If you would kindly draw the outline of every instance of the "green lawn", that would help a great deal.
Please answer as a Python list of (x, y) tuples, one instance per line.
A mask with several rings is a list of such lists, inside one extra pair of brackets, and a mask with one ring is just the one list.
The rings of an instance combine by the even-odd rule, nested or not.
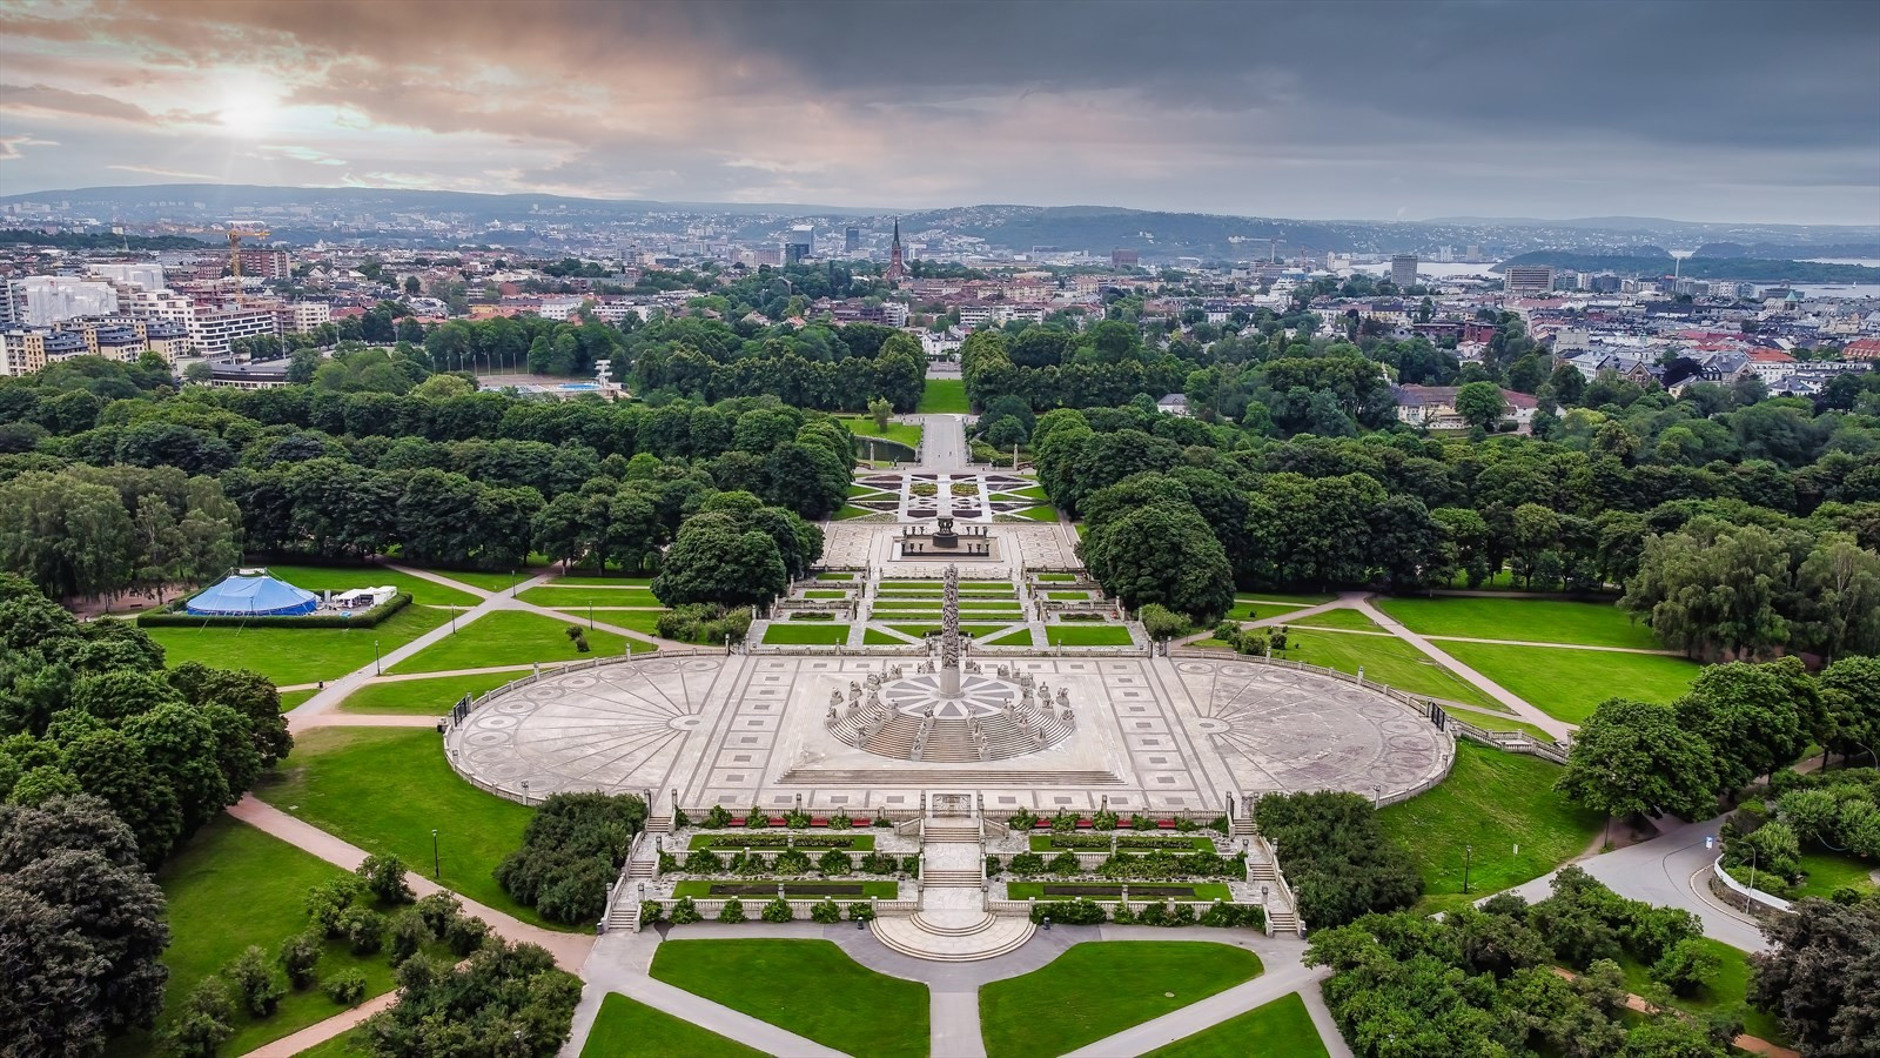
[(847, 642), (850, 626), (846, 624), (834, 624), (823, 622), (773, 622), (766, 630), (762, 642), (768, 644), (811, 645), (839, 645)]
[(368, 682), (339, 703), (338, 710), (349, 713), (444, 716), (465, 693), (475, 696), (527, 675), (527, 671), (518, 670), (509, 672), (437, 678)]
[(349, 1043), (356, 1032), (346, 1032), (299, 1052), (293, 1058), (358, 1058), (365, 1052), (352, 1049)]
[(286, 711), (296, 707), (320, 692), (317, 688), (297, 691), (283, 692), (279, 694), (281, 709)]
[(1411, 645), (1393, 637), (1364, 636), (1293, 629), (1282, 657), (1356, 675), (1361, 668), (1366, 679), (1378, 681), (1410, 694), (1450, 699), (1498, 712), (1502, 707), (1478, 689), (1428, 658)]
[(985, 640), (985, 645), (1018, 646), (1035, 646), (1033, 633), (1029, 627), (1022, 627), (1013, 631)]
[(845, 504), (831, 516), (831, 520), (839, 521), (863, 517), (881, 512), (855, 506), (851, 504)]
[(496, 884), (491, 873), (502, 859), (517, 848), (533, 810), (478, 790), (452, 772), (444, 756), (440, 737), (430, 729), (325, 727), (298, 735), (296, 748), (275, 772), (264, 774), (254, 791), (262, 800), (370, 852), (398, 855), (411, 869), (430, 875), (432, 864), (432, 829), (439, 830), (440, 883), (484, 904), (536, 924), (549, 925), (531, 910), (516, 903)]
[(544, 586), (525, 590), (519, 597), (524, 601), (551, 608), (571, 608), (592, 605), (598, 607), (638, 607), (663, 608), (663, 604), (647, 589), (641, 586), (625, 587), (590, 586)]
[(625, 638), (602, 630), (586, 630), (584, 621), (579, 623), (591, 649), (586, 655), (579, 652), (564, 630), (576, 621), (564, 621), (522, 611), (500, 610), (459, 626), (458, 633), (440, 640), (387, 671), (401, 674), (533, 663), (557, 663), (584, 660), (598, 656), (620, 656), (626, 649)]
[(816, 574), (815, 580), (826, 582), (845, 582), (853, 580), (855, 576), (850, 572), (820, 572)]
[(1304, 1058), (1326, 1058), (1328, 1053), (1300, 994), (1294, 992), (1168, 1045), (1146, 1053), (1145, 1058)]
[(1364, 613), (1356, 609), (1342, 608), (1330, 610), (1300, 618), (1295, 622), (1289, 622), (1289, 627), (1308, 627), (1329, 628), (1382, 633), (1383, 629)]
[(1601, 701), (1616, 696), (1667, 703), (1682, 695), (1702, 669), (1698, 663), (1679, 657), (1554, 648), (1447, 642), (1440, 644), (1443, 650), (1549, 715), (1573, 725), (1583, 722)]
[[(607, 610), (579, 607), (558, 610), (569, 622), (587, 630), (590, 620), (599, 625), (610, 625), (631, 630), (649, 636), (657, 636), (659, 618), (668, 611), (663, 609), (627, 610)], [(590, 645), (594, 644), (593, 635), (610, 633), (589, 631)], [(645, 649), (650, 650), (655, 648), (650, 644), (644, 644)], [(635, 653), (640, 652), (640, 647), (636, 646)]]
[(988, 1058), (1045, 1058), (1081, 1048), (1129, 1027), (1169, 1013), (1257, 976), (1263, 968), (1256, 954), (1230, 945), (1188, 941), (1134, 941), (1077, 943), (1043, 968), (1020, 976), (987, 984), (980, 989), (981, 1030)]
[(544, 587), (586, 587), (601, 586), (648, 588), (652, 580), (650, 575), (620, 575), (603, 577), (590, 575), (558, 576)]
[(1054, 646), (1128, 646), (1133, 642), (1127, 628), (1121, 625), (1072, 623), (1074, 624), (1050, 624), (1046, 625), (1047, 641)]
[[(942, 630), (937, 622), (928, 624), (896, 623), (887, 626), (894, 630), (918, 638), (931, 634), (937, 634)], [(960, 624), (961, 633), (977, 637), (989, 635), (1001, 629), (1010, 627), (1013, 622), (986, 624)], [(919, 615), (906, 615), (898, 619), (919, 619)], [(872, 619), (885, 620), (891, 618), (878, 615)]]
[(868, 645), (908, 645), (907, 640), (901, 638), (871, 627), (864, 630), (863, 644)]
[(1069, 573), (1041, 573), (1036, 575), (1035, 579), (1040, 582), (1047, 583), (1056, 583), (1073, 582), (1077, 580), (1077, 575)]
[(900, 443), (910, 448), (916, 448), (921, 441), (922, 429), (919, 425), (890, 421), (885, 428), (878, 427), (873, 416), (836, 416), (854, 435), (882, 438)]
[[(1791, 1042), (1776, 1016), (1749, 1006), (1746, 1001), (1750, 971), (1747, 953), (1710, 938), (1700, 938), (1696, 941), (1717, 955), (1720, 967), (1716, 980), (1690, 997), (1672, 997), (1670, 1006), (1697, 1013), (1740, 1005), (1744, 1016), (1744, 1030), (1748, 1034), (1786, 1047)], [(1629, 992), (1642, 995), (1652, 988), (1648, 968), (1625, 954), (1620, 960)]]
[(969, 413), (971, 409), (968, 402), (963, 379), (948, 379), (930, 378), (925, 380), (923, 393), (916, 410), (922, 414), (953, 413)]
[(1873, 886), (1870, 872), (1880, 865), (1872, 861), (1863, 861), (1849, 854), (1811, 847), (1801, 856), (1801, 866), (1806, 876), (1802, 884), (1794, 888), (1793, 898), (1812, 897), (1828, 898), (1836, 888), (1843, 886)]
[(764, 1053), (617, 993), (610, 993), (604, 997), (600, 1011), (580, 1052), (581, 1058), (766, 1058)]
[[(1537, 757), (1506, 752), (1460, 741), (1452, 774), (1433, 790), (1382, 810), (1377, 817), (1386, 831), (1407, 846), (1418, 864), (1427, 889), (1418, 909), (1429, 912), (1462, 905), (1467, 901), (1535, 878), (1578, 856), (1599, 833), (1604, 821), (1597, 813), (1575, 807), (1552, 789), (1563, 769)], [(1471, 892), (1467, 898), (1461, 892), (1466, 858)]]
[(1553, 741), (1553, 736), (1534, 725), (1514, 718), (1510, 714), (1488, 712), (1449, 705), (1444, 707), (1452, 719), (1460, 720), (1489, 731), (1521, 731), (1543, 742)]
[(1056, 507), (1049, 504), (1042, 504), (1021, 509), (1015, 513), (1020, 517), (1030, 520), (1044, 522), (1055, 522), (1059, 520), (1059, 513)]
[[(271, 565), (267, 567), (272, 576), (312, 592), (337, 591), (363, 587), (392, 586), (401, 592), (412, 595), (414, 603), (425, 605), (452, 606), (472, 606), (481, 601), (476, 595), (423, 578), (376, 565), (341, 566)], [(457, 574), (443, 574), (455, 578)]]
[(373, 628), (193, 627), (158, 627), (143, 630), (165, 649), (167, 664), (173, 666), (192, 660), (214, 667), (245, 668), (257, 671), (281, 686), (338, 678), (373, 662), (376, 653), (389, 652), (450, 619), (449, 610), (411, 604)]
[(930, 1038), (930, 1000), (927, 985), (874, 972), (854, 962), (833, 943), (821, 940), (669, 940), (659, 945), (650, 969), (650, 976), (849, 1054), (874, 1058), (927, 1058)]
[[(157, 877), (167, 899), (172, 941), (162, 960), (170, 972), (159, 1027), (168, 1023), (183, 998), (204, 978), (219, 971), (251, 945), (262, 946), (273, 959), (285, 939), (307, 928), (302, 902), (307, 888), (345, 874), (342, 869), (226, 815), (216, 817), (163, 866)], [(238, 1034), (220, 1052), (236, 1056), (341, 1012), (317, 987), (304, 991), (288, 990), (274, 1016), (258, 1020), (238, 1011), (232, 1024)], [(392, 971), (386, 956), (353, 956), (345, 944), (329, 942), (316, 969), (322, 979), (347, 968), (365, 972), (370, 997), (392, 988)], [(156, 1053), (148, 1034), (135, 1033), (112, 1048), (113, 1053)]]
[(1277, 603), (1300, 607), (1315, 606), (1330, 602), (1338, 597), (1333, 593), (1307, 593), (1303, 594), (1257, 591), (1251, 592), (1238, 592), (1235, 597), (1237, 603)]
[(1653, 649), (1663, 648), (1649, 628), (1637, 623), (1611, 603), (1578, 602), (1508, 598), (1441, 597), (1381, 599), (1378, 607), (1419, 634)]
[(842, 589), (809, 589), (802, 592), (803, 598), (816, 599), (846, 599), (850, 592)]
[(515, 585), (530, 579), (542, 571), (526, 569), (521, 569), (514, 571), (484, 571), (434, 570), (440, 575), (489, 592), (507, 592)]

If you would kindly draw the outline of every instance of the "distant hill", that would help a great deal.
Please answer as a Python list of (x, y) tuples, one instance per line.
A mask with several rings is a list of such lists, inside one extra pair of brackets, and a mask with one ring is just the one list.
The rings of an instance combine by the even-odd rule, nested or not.
[(1583, 251), (1548, 251), (1524, 253), (1493, 267), (1492, 271), (1500, 272), (1513, 265), (1545, 265), (1581, 272), (1609, 273), (1638, 277), (1663, 277), (1676, 273), (1692, 279), (1723, 279), (1756, 283), (1856, 284), (1880, 284), (1880, 268), (1851, 265), (1739, 257), (1692, 256), (1678, 266), (1671, 254), (1617, 254)]
[(66, 232), (54, 233), (20, 229), (0, 229), (0, 245), (37, 245), (55, 249), (81, 251), (126, 249), (144, 251), (192, 249), (210, 245), (204, 241), (184, 236), (148, 236)]

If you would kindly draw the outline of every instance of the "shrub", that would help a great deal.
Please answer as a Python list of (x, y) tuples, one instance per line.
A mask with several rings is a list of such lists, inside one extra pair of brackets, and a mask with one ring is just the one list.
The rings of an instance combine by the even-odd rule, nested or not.
[(234, 1036), (234, 1030), (229, 1023), (233, 1015), (233, 1003), (226, 984), (214, 975), (203, 979), (184, 1001), (178, 1016), (166, 1034), (172, 1049), (188, 1058), (212, 1058), (219, 1046)]
[(699, 922), (702, 918), (692, 897), (682, 897), (676, 901), (669, 921), (676, 925), (687, 925)]
[(763, 829), (769, 827), (769, 818), (767, 814), (761, 807), (753, 806), (746, 815), (744, 825), (747, 829)]
[(661, 637), (690, 643), (722, 645), (728, 641), (741, 642), (747, 637), (751, 619), (748, 608), (740, 606), (728, 609), (720, 604), (702, 603), (686, 603), (660, 615), (656, 625), (657, 632)]
[(985, 858), (985, 870), (987, 878), (996, 878), (1002, 871), (1002, 865), (1000, 859), (995, 855), (987, 855)]
[(1260, 906), (1232, 904), (1217, 900), (1205, 911), (1201, 914), (1198, 920), (1199, 924), (1212, 927), (1227, 928), (1239, 926), (1249, 926), (1256, 929), (1264, 929), (1265, 923), (1264, 911)]
[(1162, 902), (1152, 902), (1147, 904), (1137, 916), (1140, 924), (1150, 926), (1168, 926), (1173, 924), (1167, 907)]
[(304, 904), (311, 924), (325, 936), (336, 938), (340, 936), (339, 918), (349, 908), (361, 889), (361, 884), (357, 877), (348, 875), (309, 887)]
[(830, 876), (847, 874), (852, 870), (850, 857), (845, 853), (836, 849), (830, 849), (822, 854), (817, 863), (817, 869), (821, 874)]
[(748, 854), (739, 853), (731, 858), (731, 868), (733, 873), (743, 876), (760, 876), (772, 873), (769, 863), (760, 853), (753, 852)]
[(1651, 979), (1669, 988), (1675, 996), (1690, 996), (1714, 981), (1721, 968), (1720, 960), (1712, 950), (1694, 938), (1686, 938), (1671, 946), (1649, 969)]
[(510, 896), (553, 921), (570, 924), (591, 923), (603, 913), (607, 895), (627, 857), (633, 839), (643, 825), (648, 808), (638, 795), (609, 795), (597, 793), (557, 793), (545, 799), (525, 829), (522, 846), (505, 858), (495, 871), (495, 879)]
[(368, 855), (355, 871), (366, 887), (381, 904), (394, 905), (411, 903), (416, 899), (405, 879), (406, 868), (397, 856)]
[(242, 1004), (252, 1016), (259, 1018), (269, 1017), (275, 1012), (284, 990), (274, 977), (264, 950), (257, 946), (250, 946), (221, 972), (224, 978), (229, 982)]
[(1113, 907), (1111, 921), (1120, 924), (1136, 924), (1139, 920), (1139, 916), (1129, 908), (1128, 903), (1120, 902)]
[(310, 987), (316, 982), (315, 970), (323, 953), (324, 947), (322, 936), (314, 930), (309, 930), (289, 938), (283, 942), (279, 960), (292, 987), (300, 991)]
[(795, 830), (808, 829), (813, 821), (811, 816), (807, 813), (796, 810), (792, 810), (784, 815), (785, 827)]
[(840, 921), (841, 911), (838, 905), (831, 899), (826, 898), (812, 906), (810, 917), (813, 922), (826, 924)]
[(827, 824), (830, 829), (837, 830), (846, 830), (851, 828), (853, 823), (850, 817), (844, 812), (838, 812), (828, 818)]
[(1753, 831), (1726, 843), (1723, 856), (1724, 865), (1735, 874), (1746, 874), (1752, 869), (1791, 882), (1798, 880), (1800, 873), (1800, 846), (1795, 830), (1784, 821), (1779, 819), (1770, 821)]
[(1009, 827), (1014, 831), (1024, 833), (1029, 832), (1036, 828), (1038, 817), (1028, 809), (1022, 808), (1010, 816), (1007, 821)]
[(1061, 808), (1052, 818), (1050, 822), (1050, 829), (1055, 833), (1072, 833), (1076, 830), (1077, 816)]
[(871, 826), (878, 828), (890, 828), (894, 825), (892, 820), (886, 816), (884, 812), (878, 810), (878, 815), (872, 820)]
[(1176, 903), (1171, 905), (1169, 911), (1170, 921), (1165, 925), (1176, 926), (1185, 926), (1195, 923), (1195, 913), (1192, 904), (1184, 903)]
[(1044, 873), (1046, 866), (1045, 860), (1039, 853), (1025, 852), (1011, 856), (1008, 866), (1012, 873), (1021, 876), (1026, 877)]
[(732, 818), (730, 812), (721, 805), (715, 805), (707, 812), (702, 825), (707, 829), (723, 829), (730, 826)]
[(801, 850), (792, 848), (777, 855), (773, 863), (774, 873), (781, 875), (803, 875), (811, 873), (814, 865), (808, 855)]
[(586, 653), (590, 652), (590, 646), (585, 637), (584, 632), (579, 626), (571, 624), (564, 629), (565, 634), (574, 645), (578, 653)]
[(741, 900), (733, 896), (725, 902), (718, 916), (718, 921), (726, 923), (741, 923), (746, 921), (746, 914)]
[(1150, 817), (1139, 813), (1131, 817), (1131, 828), (1135, 830), (1142, 831), (1152, 830), (1156, 829), (1156, 822)]
[(1075, 853), (1067, 851), (1059, 854), (1049, 862), (1048, 870), (1053, 874), (1061, 877), (1072, 876), (1081, 873), (1082, 869)]
[(921, 860), (919, 855), (909, 855), (901, 859), (900, 870), (912, 877), (919, 878)]
[(1076, 925), (1100, 924), (1106, 919), (1103, 904), (1081, 898), (1073, 900), (1037, 901), (1032, 904), (1030, 916), (1033, 923), (1040, 923), (1048, 916), (1055, 924)]
[(865, 901), (859, 901), (848, 904), (848, 918), (853, 921), (872, 921), (875, 917), (875, 911), (872, 903)]
[(898, 860), (891, 854), (871, 852), (862, 857), (860, 864), (861, 871), (868, 874), (889, 875), (896, 873), (898, 869)]
[(435, 935), (421, 914), (410, 908), (393, 915), (387, 932), (391, 964), (396, 967), (421, 952), (424, 945), (435, 939)]
[(333, 1003), (348, 1007), (355, 1006), (366, 997), (367, 983), (364, 973), (357, 969), (349, 969), (337, 973), (323, 983), (322, 990)]
[(1388, 911), (1411, 906), (1423, 892), (1423, 881), (1411, 854), (1381, 828), (1369, 799), (1353, 793), (1323, 792), (1260, 797), (1255, 810), (1258, 829), (1277, 844), (1284, 871), (1296, 895), (1300, 917), (1315, 928), (1343, 925), (1373, 911)]
[(1092, 819), (1092, 830), (1105, 832), (1117, 830), (1119, 819), (1118, 814), (1112, 811), (1104, 810), (1095, 814)]
[(640, 905), (640, 922), (642, 926), (658, 922), (664, 911), (663, 905), (659, 901), (653, 900), (643, 900)]
[(697, 874), (711, 874), (720, 873), (726, 870), (726, 862), (708, 849), (700, 848), (691, 851), (684, 862), (683, 868), (685, 872)]
[(452, 953), (460, 957), (466, 957), (481, 948), (491, 932), (488, 924), (478, 917), (460, 915), (449, 924), (443, 938)]
[(378, 913), (364, 907), (351, 907), (341, 914), (338, 925), (342, 937), (348, 941), (352, 952), (359, 955), (374, 954), (382, 949), (385, 929), (385, 918)]
[(461, 916), (462, 902), (452, 893), (439, 890), (416, 901), (415, 910), (423, 919), (433, 937), (441, 939), (445, 937), (452, 923)]

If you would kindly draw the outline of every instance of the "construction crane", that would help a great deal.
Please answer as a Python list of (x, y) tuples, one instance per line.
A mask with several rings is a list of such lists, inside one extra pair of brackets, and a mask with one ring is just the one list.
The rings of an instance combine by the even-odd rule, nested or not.
[(232, 221), (225, 231), (230, 250), (229, 258), (231, 274), (237, 281), (238, 289), (242, 273), (240, 251), (240, 245), (243, 238), (255, 241), (263, 240), (269, 237), (271, 233), (268, 229), (259, 226), (241, 227)]

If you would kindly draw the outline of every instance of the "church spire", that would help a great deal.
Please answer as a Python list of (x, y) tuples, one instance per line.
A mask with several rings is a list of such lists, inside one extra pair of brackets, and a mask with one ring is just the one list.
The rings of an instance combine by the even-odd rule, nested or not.
[(905, 274), (905, 265), (899, 227), (898, 215), (894, 220), (893, 235), (890, 251), (890, 261), (884, 277), (891, 283), (899, 281)]

